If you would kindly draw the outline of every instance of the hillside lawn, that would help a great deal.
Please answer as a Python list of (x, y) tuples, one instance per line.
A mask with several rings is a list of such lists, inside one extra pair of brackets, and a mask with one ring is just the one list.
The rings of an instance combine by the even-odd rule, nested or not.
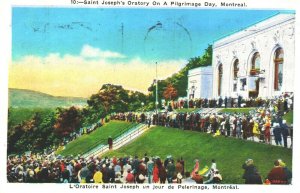
[(89, 134), (85, 134), (81, 136), (75, 140), (67, 144), (65, 149), (63, 150), (59, 150), (55, 153), (65, 156), (70, 155), (74, 155), (74, 156), (79, 154), (81, 155), (85, 153), (91, 149), (101, 144), (107, 144), (108, 137), (110, 136), (114, 139), (119, 136), (122, 132), (124, 132), (128, 130), (134, 126), (138, 124), (136, 123), (132, 123), (120, 121), (110, 121), (110, 122), (98, 128)]
[(288, 124), (292, 124), (293, 122), (293, 111), (290, 111), (284, 115), (283, 118), (284, 119), (286, 120)]
[(222, 136), (214, 137), (211, 134), (201, 133), (194, 131), (183, 131), (178, 129), (161, 127), (153, 127), (133, 142), (115, 151), (111, 151), (101, 156), (108, 156), (110, 157), (115, 156), (120, 157), (129, 155), (134, 156), (136, 155), (142, 158), (146, 152), (150, 156), (160, 156), (161, 159), (165, 159), (167, 155), (172, 155), (176, 160), (182, 156), (185, 161), (185, 170), (191, 172), (193, 168), (195, 159), (200, 159), (200, 170), (206, 165), (210, 167), (212, 158), (216, 160), (217, 166), (221, 173), (223, 178), (223, 183), (228, 184), (242, 184), (245, 182), (242, 178), (243, 172), (242, 165), (247, 158), (252, 158), (260, 173), (264, 180), (268, 173), (272, 169), (274, 161), (280, 157), (287, 165), (289, 169), (291, 169), (292, 163), (292, 150), (281, 147), (275, 146), (249, 141), (245, 141), (240, 139), (228, 138)]

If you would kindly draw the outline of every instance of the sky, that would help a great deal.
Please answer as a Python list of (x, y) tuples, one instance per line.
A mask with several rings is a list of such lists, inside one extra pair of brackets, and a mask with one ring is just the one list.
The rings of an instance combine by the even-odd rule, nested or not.
[(12, 61), (9, 67), (9, 87), (35, 90), (57, 96), (71, 96), (88, 97), (99, 90), (103, 84), (108, 83), (121, 85), (127, 89), (136, 90), (146, 93), (148, 88), (156, 76), (156, 62), (157, 64), (157, 78), (162, 79), (168, 77), (182, 68), (191, 57), (201, 56), (207, 46), (220, 38), (249, 26), (278, 13), (278, 10), (228, 10), (206, 9), (144, 9), (114, 8), (68, 8), (46, 7), (14, 7), (12, 11)]

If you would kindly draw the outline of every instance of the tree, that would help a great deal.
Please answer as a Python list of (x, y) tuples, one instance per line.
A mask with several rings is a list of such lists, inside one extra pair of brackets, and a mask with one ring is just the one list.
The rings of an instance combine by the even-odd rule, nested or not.
[(166, 100), (172, 100), (176, 99), (177, 95), (178, 97), (177, 91), (173, 86), (172, 84), (168, 84), (168, 85), (165, 90), (164, 89), (163, 95)]
[[(164, 80), (160, 80), (158, 89), (159, 97), (160, 99), (163, 95), (163, 92), (168, 84), (172, 84), (173, 86), (177, 91), (178, 96), (183, 97), (187, 95), (186, 89), (187, 91), (188, 77), (188, 71), (195, 68), (199, 67), (203, 67), (212, 65), (212, 45), (208, 45), (208, 46), (205, 50), (204, 54), (201, 56), (194, 57), (190, 59), (189, 60), (185, 67), (180, 70), (179, 72), (175, 73), (171, 76)], [(151, 84), (149, 88), (148, 89), (149, 92), (151, 97), (155, 96), (155, 84)]]
[(88, 101), (87, 102), (89, 106), (95, 109), (99, 110), (103, 109), (103, 117), (110, 113), (114, 111), (118, 112), (125, 111), (128, 109), (128, 105), (126, 101), (128, 100), (128, 93), (124, 90), (122, 86), (115, 85), (109, 84), (104, 84), (98, 92), (98, 93), (92, 95)]
[(144, 110), (141, 108), (147, 108), (142, 105), (142, 104), (147, 105), (149, 105), (149, 97), (142, 93), (137, 91), (129, 91), (129, 96), (128, 100), (129, 108), (128, 106), (129, 110), (129, 111)]
[(142, 108), (142, 102), (145, 104), (149, 98), (144, 94), (140, 92), (134, 91), (130, 91), (123, 88), (122, 86), (110, 84), (104, 84), (98, 92), (98, 93), (92, 95), (88, 101), (87, 102), (91, 111), (95, 111), (102, 112), (102, 116), (100, 117), (104, 117), (110, 113), (116, 112), (120, 112), (135, 111)]
[(56, 119), (54, 111), (43, 118), (39, 124), (37, 125), (37, 129), (35, 133), (35, 139), (33, 143), (33, 146), (34, 150), (43, 150), (46, 148), (48, 148), (59, 142), (59, 139), (56, 134), (55, 136), (54, 130), (54, 126), (56, 122)]
[(31, 118), (9, 129), (8, 136), (8, 149), (7, 147), (8, 154), (13, 153), (21, 153), (30, 150), (34, 152), (42, 151), (44, 148), (49, 147), (55, 143), (58, 139), (54, 134), (54, 130), (53, 126), (55, 122), (55, 116), (54, 112), (50, 113), (44, 118), (38, 111)]
[(62, 137), (63, 136), (67, 136), (71, 133), (80, 128), (81, 124), (81, 117), (80, 110), (73, 106), (68, 109), (58, 108), (58, 116), (56, 121), (54, 125), (55, 133)]

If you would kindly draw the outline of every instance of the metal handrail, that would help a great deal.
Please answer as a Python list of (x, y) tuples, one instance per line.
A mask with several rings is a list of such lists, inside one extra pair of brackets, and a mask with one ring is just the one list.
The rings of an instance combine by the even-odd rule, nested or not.
[[(121, 138), (117, 141), (115, 143), (116, 148), (118, 145), (123, 144), (124, 146), (124, 141), (126, 141), (130, 142), (132, 138), (133, 139), (136, 136), (142, 133), (142, 131), (146, 130), (148, 128), (147, 125), (143, 124), (139, 126), (139, 128), (128, 135), (125, 136)], [(128, 139), (129, 137), (129, 141)]]
[[(114, 141), (117, 141), (113, 144), (118, 144), (120, 140), (124, 141), (123, 139), (130, 135), (130, 136), (137, 131), (139, 132), (139, 130), (145, 126), (147, 126), (143, 124), (139, 124), (137, 125), (136, 125), (131, 129), (125, 131), (123, 130), (122, 134), (117, 137)], [(89, 157), (94, 156), (98, 154), (102, 154), (107, 148), (108, 150), (108, 145), (103, 145), (102, 143), (99, 147), (99, 148), (100, 149), (96, 148), (87, 152), (85, 156), (85, 157)], [(126, 134), (128, 135), (123, 135)]]
[[(87, 154), (91, 151), (99, 146), (103, 146), (103, 144), (106, 144), (106, 139), (100, 139), (102, 140), (98, 141), (91, 145), (87, 148), (89, 150), (82, 152), (79, 153), (83, 154)], [(124, 134), (125, 133), (127, 132), (125, 131), (129, 131), (127, 129), (132, 126), (130, 125), (127, 127), (126, 127), (123, 129), (118, 133), (117, 137)], [(134, 128), (136, 126), (135, 124)]]

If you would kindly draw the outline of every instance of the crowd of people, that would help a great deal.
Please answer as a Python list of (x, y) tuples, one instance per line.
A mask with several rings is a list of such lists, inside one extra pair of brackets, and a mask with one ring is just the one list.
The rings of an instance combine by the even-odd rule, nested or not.
[[(7, 182), (44, 183), (163, 183), (221, 183), (222, 177), (219, 170), (217, 169), (215, 160), (212, 160), (211, 167), (200, 171), (199, 160), (195, 160), (195, 165), (191, 171), (186, 170), (185, 166), (185, 162), (182, 157), (176, 160), (169, 156), (164, 160), (157, 156), (148, 157), (146, 153), (143, 158), (133, 157), (132, 156), (105, 158), (97, 157), (86, 159), (79, 157), (70, 156), (63, 158), (53, 154), (47, 155), (32, 154), (29, 156), (9, 156), (7, 162)], [(221, 135), (243, 139), (256, 139), (262, 142), (271, 143), (271, 137), (273, 134), (276, 145), (282, 145), (287, 148), (287, 136), (293, 137), (292, 126), (288, 126), (286, 120), (283, 119), (283, 115), (293, 108), (292, 106), (291, 97), (283, 97), (275, 99), (257, 101), (258, 108), (247, 113), (201, 113), (201, 111), (189, 113), (178, 113), (172, 109), (181, 108), (182, 105), (176, 107), (171, 102), (168, 106), (169, 111), (161, 112), (146, 112), (136, 113), (132, 112), (111, 114), (109, 119), (145, 123), (149, 125), (157, 125), (197, 131), (211, 133), (215, 136)], [(242, 167), (245, 171), (243, 176), (246, 184), (290, 184), (292, 175), (283, 161), (279, 159), (274, 162), (274, 167), (268, 175), (266, 180), (262, 180), (260, 175), (256, 168), (252, 159), (248, 159)], [(104, 124), (103, 120), (89, 127), (81, 129), (79, 134), (76, 133), (70, 136), (71, 140), (76, 138), (80, 135), (91, 132), (96, 128)], [(218, 101), (211, 102), (213, 107), (231, 107), (235, 104), (230, 99), (221, 99)], [(202, 108), (205, 107), (206, 100), (189, 101), (189, 106)], [(242, 99), (237, 99), (237, 106), (242, 106)]]
[[(200, 168), (200, 161), (196, 158), (193, 170), (188, 170), (185, 166), (185, 161), (182, 157), (176, 160), (170, 155), (163, 159), (158, 156), (147, 156), (147, 153), (141, 158), (129, 156), (107, 158), (109, 157), (91, 157), (87, 159), (80, 157), (75, 158), (71, 156), (64, 157), (51, 155), (43, 155), (33, 154), (29, 156), (15, 157), (9, 157), (7, 161), (7, 181), (13, 183), (120, 183), (139, 184), (150, 183), (169, 184), (178, 183), (215, 184), (222, 183), (223, 178), (217, 166), (216, 161), (212, 158), (211, 167), (207, 166)], [(292, 177), (292, 173), (281, 159), (276, 160), (273, 167), (263, 180), (252, 159), (247, 159), (242, 166), (244, 173), (241, 177), (245, 180), (245, 184), (291, 184)]]
[[(121, 113), (115, 113), (111, 114), (110, 119), (117, 120), (121, 120), (131, 122), (137, 122), (170, 127), (180, 128), (186, 130), (194, 130), (202, 132), (208, 132), (216, 135), (221, 135), (230, 136), (238, 138), (254, 140), (256, 136), (260, 142), (271, 143), (271, 136), (274, 136), (275, 144), (278, 145), (288, 146), (287, 141), (288, 136), (293, 137), (293, 127), (286, 124), (286, 120), (283, 120), (282, 117), (285, 113), (293, 109), (293, 93), (288, 94), (284, 94), (278, 97), (271, 99), (252, 98), (244, 99), (240, 96), (236, 98), (227, 97), (216, 99), (210, 99), (202, 98), (198, 99), (171, 101), (168, 105), (164, 104), (166, 108), (166, 112), (154, 113), (137, 113), (133, 112)], [(208, 107), (217, 108), (244, 107), (257, 107), (256, 114), (253, 110), (249, 115), (240, 113), (223, 114), (211, 113), (201, 113), (200, 111), (196, 113), (176, 113), (176, 110), (184, 107), (195, 108), (204, 108)], [(80, 128), (78, 132), (73, 131), (69, 136), (64, 138), (62, 143), (64, 145), (74, 140), (84, 134), (88, 134), (105, 123), (105, 119), (101, 118), (98, 122), (86, 127)]]
[[(232, 108), (251, 107), (255, 107), (268, 106), (275, 101), (278, 105), (279, 108), (285, 111), (289, 109), (293, 109), (293, 93), (283, 93), (282, 95), (272, 98), (268, 98), (264, 99), (259, 97), (255, 98), (242, 98), (242, 96), (239, 96), (235, 98), (229, 97), (209, 98), (211, 99), (205, 98), (189, 99), (180, 99), (176, 101), (171, 101), (169, 106), (173, 109), (190, 108)], [(165, 107), (168, 104), (164, 104)]]
[[(203, 178), (200, 179), (198, 174), (199, 166), (195, 166), (191, 175), (185, 168), (185, 162), (182, 157), (176, 160), (170, 155), (164, 160), (157, 156), (148, 157), (146, 153), (143, 158), (140, 159), (136, 156), (132, 157), (132, 156), (105, 158), (96, 157), (87, 159), (80, 157), (76, 158), (69, 156), (64, 158), (53, 154), (49, 156), (41, 155), (34, 155), (18, 157), (16, 156), (9, 157), (7, 163), (7, 178), (8, 182), (29, 183), (139, 183), (170, 183), (182, 183), (182, 181), (196, 183), (203, 183)], [(198, 165), (198, 159), (195, 164)]]
[[(169, 111), (156, 113), (154, 112), (150, 113), (148, 112), (136, 113), (132, 112), (124, 113), (115, 113), (110, 116), (110, 119), (115, 120), (121, 120), (131, 122), (147, 123), (149, 125), (159, 125), (161, 126), (179, 128), (185, 130), (193, 130), (195, 131), (211, 133), (215, 136), (221, 135), (225, 136), (258, 141), (270, 144), (272, 141), (271, 137), (274, 136), (274, 140), (276, 145), (288, 147), (288, 137), (290, 136), (292, 142), (293, 132), (292, 124), (288, 125), (286, 120), (282, 117), (291, 109), (287, 108), (286, 110), (279, 108), (277, 100), (273, 100), (266, 106), (258, 107), (248, 113), (201, 113), (201, 111), (189, 113), (188, 112), (182, 113), (176, 113), (176, 111)], [(292, 143), (291, 143), (290, 147), (292, 147)]]

